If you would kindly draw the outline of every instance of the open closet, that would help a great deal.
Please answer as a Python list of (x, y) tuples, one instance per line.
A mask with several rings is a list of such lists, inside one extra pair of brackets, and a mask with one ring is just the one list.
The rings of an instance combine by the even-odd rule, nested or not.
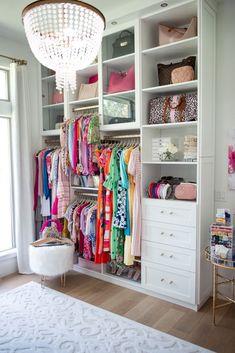
[[(50, 208), (48, 216), (64, 216), (63, 224), (76, 244), (75, 270), (97, 278), (137, 290), (196, 310), (208, 299), (210, 292), (210, 271), (204, 260), (203, 251), (208, 241), (208, 229), (214, 218), (214, 158), (215, 54), (215, 33), (216, 13), (213, 1), (191, 0), (169, 0), (166, 7), (156, 4), (127, 20), (123, 18), (117, 25), (109, 25), (105, 32), (99, 54), (94, 63), (77, 73), (77, 88), (75, 92), (65, 92), (61, 94), (55, 90), (55, 73), (42, 66), (39, 67), (40, 87), (42, 148), (53, 149), (52, 162), (58, 163), (58, 157), (63, 161), (65, 147), (70, 166), (66, 172), (66, 201), (62, 213), (52, 213)], [(197, 30), (195, 35), (165, 44), (159, 43), (159, 25), (180, 28), (188, 27), (193, 18), (196, 22)], [(194, 76), (184, 82), (172, 81), (166, 83), (165, 71), (162, 80), (162, 71), (172, 63), (176, 64), (185, 59), (189, 68), (188, 60), (193, 60)], [(111, 196), (116, 198), (116, 207), (120, 193), (125, 200), (124, 207), (130, 216), (129, 220), (112, 219), (112, 224), (105, 225), (105, 213), (114, 211), (107, 207)], [(171, 99), (177, 96), (188, 108), (189, 118), (182, 117), (169, 115)], [(185, 201), (175, 196), (175, 187), (182, 182), (194, 186), (195, 199)], [(166, 142), (178, 148), (174, 158), (162, 158), (161, 146)], [(128, 42), (131, 37), (132, 43), (126, 50), (117, 50), (115, 43)], [(104, 158), (111, 159), (117, 169), (111, 176)], [(119, 241), (119, 246), (110, 244), (114, 239), (108, 233), (114, 224), (116, 233), (115, 241)], [(120, 89), (116, 83), (120, 71), (127, 79)], [(53, 188), (49, 208), (53, 206), (58, 195)], [(134, 171), (125, 159), (129, 152), (129, 158), (135, 159)], [(157, 117), (163, 106), (166, 121)], [(119, 185), (119, 191), (113, 189), (113, 177)], [(134, 188), (132, 197), (129, 188), (132, 181)], [(79, 143), (73, 148), (75, 139)], [(120, 171), (121, 159), (124, 167)], [(130, 197), (136, 200), (130, 203)]]

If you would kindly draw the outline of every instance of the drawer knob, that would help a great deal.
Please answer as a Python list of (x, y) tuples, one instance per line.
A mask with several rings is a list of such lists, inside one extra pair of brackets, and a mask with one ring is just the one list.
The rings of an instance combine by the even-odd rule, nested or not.
[(164, 253), (161, 253), (161, 256), (164, 256)]
[(173, 257), (173, 255), (168, 256), (172, 259)]
[(161, 235), (164, 235), (166, 233), (162, 232), (161, 231)]
[(168, 214), (173, 215), (175, 213), (172, 211)]
[(172, 233), (171, 232), (169, 236), (172, 237), (175, 235)]
[(163, 278), (162, 277), (161, 282), (164, 282), (166, 280)]
[(163, 214), (164, 212), (164, 210), (161, 210), (160, 213)]
[(175, 282), (172, 281), (170, 281), (169, 284), (171, 285)]

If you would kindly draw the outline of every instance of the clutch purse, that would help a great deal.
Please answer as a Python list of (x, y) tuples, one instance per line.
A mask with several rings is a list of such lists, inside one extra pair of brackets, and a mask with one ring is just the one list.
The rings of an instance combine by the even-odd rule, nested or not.
[(193, 37), (197, 35), (197, 17), (193, 17), (188, 27), (189, 28), (179, 28), (171, 27), (164, 25), (159, 25), (159, 45), (163, 45), (186, 39)]
[(192, 67), (193, 71), (195, 71), (195, 66), (196, 58), (195, 56), (191, 56), (189, 57), (184, 59), (180, 62), (168, 64), (158, 64), (158, 71), (159, 85), (167, 85), (171, 83), (172, 83), (172, 71), (178, 68), (181, 68), (187, 66), (188, 68), (188, 66)]
[(80, 86), (78, 97), (78, 100), (93, 98), (97, 97), (98, 95), (98, 82), (93, 82), (95, 83), (87, 84), (83, 84), (83, 82)]
[(186, 200), (191, 201), (196, 200), (197, 192), (197, 185), (193, 183), (181, 183), (175, 187), (175, 193), (174, 195), (176, 199), (181, 200)]
[(192, 67), (190, 66), (185, 66), (178, 68), (174, 69), (171, 73), (171, 84), (178, 83), (186, 82), (194, 80), (194, 71)]

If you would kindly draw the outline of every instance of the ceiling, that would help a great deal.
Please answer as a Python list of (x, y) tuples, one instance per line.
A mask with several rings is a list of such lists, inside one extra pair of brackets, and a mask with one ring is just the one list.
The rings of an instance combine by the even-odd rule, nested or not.
[[(24, 31), (22, 23), (21, 18), (22, 9), (31, 2), (35, 0), (1, 0), (0, 3), (0, 36), (12, 38), (21, 41), (25, 39)], [(116, 1), (106, 0), (84, 0), (95, 6), (103, 12), (105, 16), (108, 21), (114, 18), (123, 16), (127, 13), (128, 9), (135, 8), (132, 4), (137, 3), (141, 4), (142, 0), (120, 0)]]

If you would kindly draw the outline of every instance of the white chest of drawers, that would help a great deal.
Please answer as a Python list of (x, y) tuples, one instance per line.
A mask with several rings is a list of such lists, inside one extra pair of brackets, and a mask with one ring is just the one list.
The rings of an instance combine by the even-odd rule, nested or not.
[(143, 199), (142, 255), (142, 282), (144, 287), (161, 295), (165, 295), (191, 304), (195, 304), (196, 293), (195, 289), (196, 257), (196, 230), (197, 208), (196, 203), (147, 199)]

